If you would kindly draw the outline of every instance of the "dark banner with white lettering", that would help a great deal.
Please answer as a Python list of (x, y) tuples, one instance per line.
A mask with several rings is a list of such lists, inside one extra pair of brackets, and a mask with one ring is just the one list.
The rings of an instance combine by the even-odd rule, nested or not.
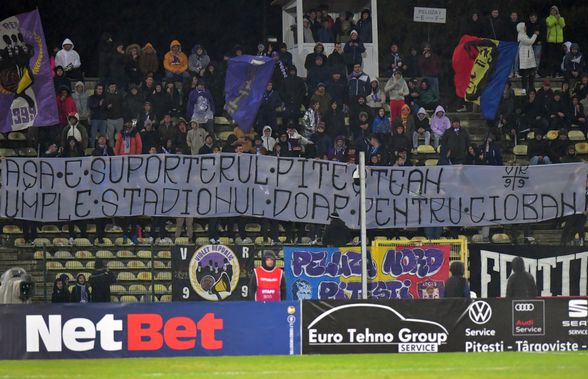
[(536, 245), (518, 246), (487, 244), (473, 245), (469, 246), (470, 258), (470, 288), (482, 298), (506, 296), (507, 281), (511, 273), (511, 261), (518, 256), (523, 258), (526, 270), (535, 278), (539, 296), (588, 296), (588, 249), (581, 247), (543, 246)]
[(83, 304), (0, 305), (0, 359), (45, 359), (147, 357), (198, 356), (247, 355), (287, 355), (300, 354), (300, 306), (298, 302), (276, 302), (270, 303), (236, 302), (219, 303), (205, 302), (158, 304), (151, 303)]
[(375, 301), (303, 301), (302, 354), (390, 353), (480, 352), (520, 351), (525, 352), (571, 351), (588, 350), (588, 298), (546, 298), (529, 300), (515, 299), (475, 299), (401, 300)]
[(254, 253), (258, 250), (251, 246), (206, 245), (198, 247), (192, 246), (176, 246), (172, 247), (172, 301), (188, 301), (205, 300), (212, 301), (235, 300), (249, 300), (248, 285), (254, 267)]

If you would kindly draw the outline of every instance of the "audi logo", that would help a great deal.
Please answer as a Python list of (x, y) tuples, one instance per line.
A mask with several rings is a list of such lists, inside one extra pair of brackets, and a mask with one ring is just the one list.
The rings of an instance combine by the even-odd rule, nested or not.
[(516, 311), (521, 311), (526, 312), (533, 311), (534, 309), (534, 304), (530, 303), (518, 303), (514, 305), (515, 312)]

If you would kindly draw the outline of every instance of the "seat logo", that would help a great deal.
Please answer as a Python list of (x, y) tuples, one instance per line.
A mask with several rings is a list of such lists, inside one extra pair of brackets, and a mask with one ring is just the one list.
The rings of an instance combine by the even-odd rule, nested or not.
[(588, 299), (574, 299), (569, 301), (568, 309), (569, 313), (569, 317), (574, 318), (588, 318)]
[(492, 315), (492, 311), (491, 307), (487, 302), (483, 301), (476, 301), (470, 305), (468, 311), (468, 315), (471, 321), (476, 324), (481, 325), (487, 323), (491, 319)]

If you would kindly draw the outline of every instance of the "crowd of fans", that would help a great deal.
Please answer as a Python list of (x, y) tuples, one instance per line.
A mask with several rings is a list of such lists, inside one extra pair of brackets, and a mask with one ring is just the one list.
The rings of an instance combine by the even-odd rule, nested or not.
[[(244, 54), (243, 48), (236, 44), (218, 63), (210, 58), (203, 45), (195, 44), (186, 54), (180, 41), (172, 40), (166, 53), (160, 55), (149, 42), (143, 46), (115, 41), (108, 32), (101, 36), (99, 44), (99, 82), (88, 96), (83, 79), (83, 64), (70, 39), (66, 39), (52, 59), (60, 125), (44, 128), (30, 128), (30, 142), (45, 157), (74, 157), (89, 153), (98, 156), (164, 153), (191, 155), (229, 152), (324, 159), (355, 163), (359, 152), (364, 151), (369, 165), (410, 166), (420, 144), (431, 145), (439, 152), (439, 164), (503, 165), (500, 139), (517, 144), (533, 130), (535, 136), (527, 143), (530, 164), (580, 161), (567, 135), (572, 126), (586, 132), (585, 108), (588, 104), (588, 75), (583, 74), (584, 60), (577, 43), (564, 42), (565, 21), (555, 5), (545, 19), (532, 12), (525, 23), (515, 11), (505, 20), (495, 8), (486, 18), (476, 12), (464, 23), (463, 34), (520, 42), (520, 49), (511, 77), (523, 75), (523, 96), (516, 97), (509, 81), (505, 88), (499, 113), (480, 146), (475, 145), (457, 117), (448, 118), (440, 97), (439, 78), (442, 62), (428, 43), (420, 50), (410, 46), (405, 57), (399, 43), (392, 43), (382, 61), (382, 73), (390, 79), (382, 83), (363, 72), (364, 43), (372, 43), (371, 11), (365, 9), (356, 23), (351, 12), (345, 12), (334, 20), (324, 7), (307, 12), (304, 19), (304, 41), (317, 44), (305, 60), (306, 78), (300, 77), (285, 44), (261, 43), (252, 54), (272, 57), (276, 63), (272, 79), (266, 88), (253, 130), (247, 132), (236, 125), (225, 141), (215, 129), (214, 116), (224, 116), (224, 79), (229, 58)], [(541, 88), (534, 90), (535, 75), (565, 78), (562, 87), (554, 90), (546, 77)], [(209, 233), (211, 241), (218, 242), (218, 220), (210, 220)], [(178, 232), (185, 226), (191, 237), (192, 219), (178, 221)], [(228, 220), (229, 224), (237, 223), (240, 237), (246, 239), (243, 220)], [(311, 240), (320, 241), (320, 228), (311, 227)], [(303, 225), (288, 228), (290, 241), (295, 241), (294, 228), (304, 231)], [(558, 130), (557, 138), (551, 141), (545, 137), (549, 130)], [(152, 230), (161, 230), (163, 222), (154, 217)], [(334, 43), (334, 50), (327, 56), (323, 43)], [(277, 240), (277, 230), (272, 223), (268, 232)]]

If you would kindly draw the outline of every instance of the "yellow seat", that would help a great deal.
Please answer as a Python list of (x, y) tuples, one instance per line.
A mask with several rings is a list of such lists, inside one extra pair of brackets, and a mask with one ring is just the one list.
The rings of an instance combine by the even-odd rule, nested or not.
[(568, 132), (568, 137), (570, 141), (583, 141), (586, 139), (583, 132), (579, 130), (572, 130)]
[(265, 237), (260, 236), (255, 238), (254, 243), (257, 245), (262, 245), (266, 244), (266, 242), (264, 238)]
[(86, 265), (86, 269), (93, 270), (95, 269), (95, 261), (88, 261)]
[(84, 265), (80, 262), (75, 260), (70, 260), (65, 263), (65, 268), (71, 270), (81, 270), (85, 269)]
[(171, 259), (171, 251), (167, 250), (163, 250), (158, 252), (157, 256), (162, 259)]
[(116, 303), (114, 302), (118, 302), (120, 301), (118, 297), (118, 296), (111, 295), (111, 302)]
[(62, 247), (63, 246), (69, 246), (69, 241), (67, 238), (59, 237), (58, 237), (53, 239), (53, 245), (56, 246)]
[(214, 123), (218, 125), (229, 125), (231, 124), (229, 120), (225, 117), (221, 116), (216, 116), (218, 117), (214, 117)]
[(434, 148), (430, 145), (419, 145), (417, 148), (417, 153), (420, 154), (436, 154), (436, 152)]
[(135, 256), (135, 255), (132, 251), (126, 250), (120, 250), (116, 252), (116, 257), (121, 258), (134, 258)]
[(159, 300), (161, 302), (172, 302), (172, 296), (167, 294), (166, 295), (162, 295)]
[(125, 271), (121, 272), (117, 275), (117, 281), (136, 281), (137, 279), (134, 273)]
[(513, 149), (513, 154), (517, 156), (527, 156), (527, 145), (515, 145)]
[(127, 268), (132, 269), (144, 269), (146, 268), (145, 264), (141, 261), (136, 260), (132, 260), (127, 263)]
[(0, 148), (0, 156), (5, 157), (14, 157), (18, 155), (14, 149), (8, 148)]
[(231, 131), (224, 131), (219, 133), (218, 134), (218, 138), (222, 141), (226, 141), (231, 134), (233, 134), (233, 132)]
[(153, 266), (151, 261), (148, 262), (146, 267), (148, 268), (152, 268), (152, 266), (156, 269), (163, 269), (167, 268), (165, 264), (161, 261), (158, 260), (154, 261), (153, 262)]
[(59, 250), (54, 253), (54, 258), (57, 259), (69, 259), (73, 258), (72, 254), (68, 251), (63, 250)]
[(510, 238), (507, 234), (503, 233), (495, 233), (497, 234), (493, 234), (491, 238), (492, 243), (499, 244), (509, 244), (511, 243), (511, 239)]
[(90, 147), (89, 147), (84, 150), (84, 155), (87, 156), (92, 156), (94, 149)]
[(484, 242), (483, 235), (481, 234), (474, 234), (471, 239), (471, 243), (482, 243)]
[(19, 226), (13, 225), (5, 225), (2, 230), (4, 234), (22, 234), (22, 230)]
[(46, 266), (48, 270), (63, 270), (64, 268), (63, 264), (60, 262), (48, 261), (50, 262), (47, 262)]
[(144, 285), (140, 284), (132, 284), (134, 285), (130, 285), (128, 289), (129, 292), (143, 292), (141, 293), (147, 292), (147, 289)]
[(95, 241), (95, 245), (99, 246), (108, 247), (114, 246), (113, 242), (108, 238), (103, 238), (102, 243), (97, 239)]
[(19, 156), (24, 157), (37, 157), (38, 155), (37, 151), (35, 148), (29, 147), (25, 147), (27, 148), (21, 148), (17, 151)]
[(74, 241), (74, 246), (92, 246), (92, 243), (86, 238), (75, 238)]
[(137, 257), (140, 258), (148, 259), (152, 257), (152, 255), (151, 251), (147, 250), (141, 250), (137, 252)]
[(85, 250), (79, 250), (75, 252), (75, 258), (80, 259), (93, 259), (94, 257), (92, 253), (92, 252)]
[(121, 227), (116, 225), (108, 224), (105, 229), (105, 232), (108, 233), (122, 233), (122, 229)]
[(557, 130), (549, 130), (546, 135), (547, 139), (551, 141), (557, 139), (559, 134), (559, 131)]
[(436, 166), (438, 164), (438, 160), (436, 159), (427, 159), (425, 162), (425, 166)]
[(167, 225), (165, 226), (165, 230), (170, 233), (175, 233), (176, 229), (176, 225), (174, 224), (172, 225)]
[(422, 236), (413, 236), (415, 237), (411, 238), (411, 241), (416, 241), (421, 242), (428, 241), (428, 239), (426, 237)]
[(533, 131), (529, 131), (531, 132), (528, 132), (526, 137), (528, 141), (529, 140), (533, 140), (535, 137), (535, 132)]
[(20, 132), (19, 132), (13, 131), (15, 132), (10, 132), (8, 135), (8, 140), (11, 141), (25, 141), (27, 140), (26, 135)]
[(588, 154), (588, 143), (584, 142), (580, 142), (575, 144), (577, 154)]
[(152, 273), (150, 272), (139, 272), (137, 275), (137, 280), (146, 281), (151, 281), (152, 279)]
[(111, 284), (110, 287), (110, 291), (113, 292), (119, 293), (123, 293), (127, 292), (125, 287), (119, 284)]
[(225, 245), (229, 245), (233, 242), (231, 238), (227, 237), (220, 237), (219, 240), (220, 244)]
[(33, 242), (34, 242), (35, 246), (51, 246), (51, 242), (49, 239), (45, 238), (35, 238)]
[(96, 225), (94, 224), (87, 224), (86, 229), (87, 233), (91, 234), (95, 234), (96, 232)]
[(210, 244), (209, 239), (206, 237), (198, 237), (195, 242), (196, 246), (202, 246)]
[(178, 245), (190, 245), (190, 242), (188, 237), (178, 237), (176, 238), (175, 239), (175, 244)]
[(164, 281), (168, 281), (172, 279), (171, 274), (171, 272), (158, 272), (155, 279), (158, 280)]
[(120, 302), (132, 303), (133, 302), (138, 302), (138, 300), (136, 296), (128, 295), (122, 295), (124, 296), (120, 296)]
[(62, 231), (55, 225), (42, 225), (40, 229), (40, 233), (59, 233)]
[(117, 237), (114, 242), (116, 246), (132, 246), (133, 244), (130, 238), (127, 238), (125, 244), (125, 239), (121, 237)]
[(257, 223), (248, 223), (250, 224), (246, 224), (245, 229), (246, 232), (252, 232), (257, 233), (261, 232), (261, 225)]
[(112, 252), (108, 250), (100, 250), (96, 252), (96, 258), (107, 259), (114, 258), (114, 256)]
[(153, 286), (149, 285), (149, 289), (150, 293), (154, 288), (155, 293), (162, 293), (167, 292), (167, 287), (161, 284), (156, 284)]
[[(44, 260), (45, 258), (45, 251), (39, 250), (34, 252), (34, 260)], [(51, 258), (50, 252), (49, 254), (47, 251), (47, 258)]]

